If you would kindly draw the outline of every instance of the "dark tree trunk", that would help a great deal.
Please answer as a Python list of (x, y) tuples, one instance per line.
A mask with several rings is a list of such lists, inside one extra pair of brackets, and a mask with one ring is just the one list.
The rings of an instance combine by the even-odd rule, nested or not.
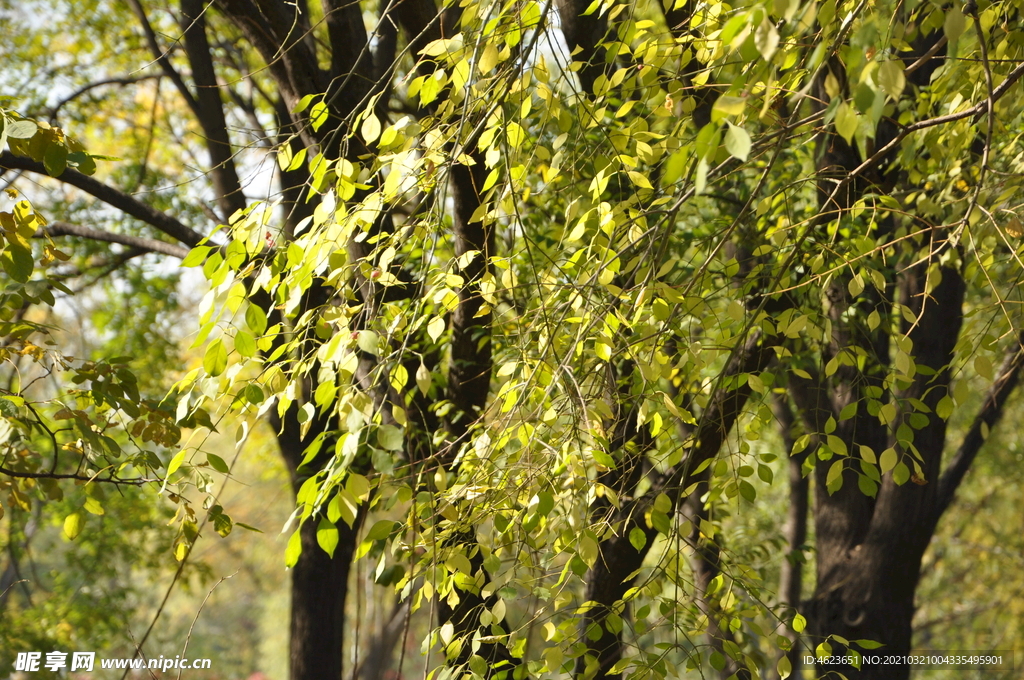
[(303, 553), (291, 573), (290, 672), (291, 680), (339, 680), (342, 676), (345, 607), (350, 569), (358, 535), (358, 522), (352, 529), (343, 522), (338, 522), (339, 542), (332, 558), (318, 544), (316, 538), (317, 521), (307, 521), (300, 530)]

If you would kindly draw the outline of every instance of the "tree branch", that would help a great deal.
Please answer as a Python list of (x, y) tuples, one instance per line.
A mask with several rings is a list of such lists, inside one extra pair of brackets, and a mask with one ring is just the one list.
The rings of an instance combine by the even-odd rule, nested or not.
[(68, 479), (87, 482), (111, 483), (117, 485), (124, 485), (139, 486), (150, 483), (162, 481), (158, 479), (141, 478), (123, 479), (112, 477), (104, 477), (76, 474), (67, 474), (44, 472), (45, 473), (22, 472), (12, 470), (0, 465), (0, 473), (12, 478), (39, 479)]
[(203, 0), (181, 0), (183, 40), (196, 88), (194, 111), (206, 137), (205, 141), (211, 164), (210, 173), (218, 204), (225, 220), (237, 211), (242, 210), (247, 206), (234, 162), (229, 134), (207, 36)]
[(949, 507), (959, 486), (984, 442), (987, 434), (1003, 415), (1006, 402), (1019, 381), (1021, 369), (1024, 365), (1024, 331), (1007, 350), (1004, 361), (996, 378), (993, 382), (982, 406), (945, 472), (941, 476), (934, 510), (936, 519)]
[(196, 116), (200, 116), (198, 103), (180, 75), (170, 62), (167, 51), (163, 50), (158, 42), (156, 33), (152, 27), (139, 0), (126, 0), (139, 21), (148, 46), (156, 62), (171, 81), (185, 100), (188, 106)]
[[(76, 187), (115, 208), (152, 226), (167, 235), (185, 245), (194, 247), (204, 240), (203, 236), (173, 217), (142, 202), (130, 195), (68, 167), (57, 179), (66, 184)], [(47, 175), (43, 164), (28, 158), (17, 156), (4, 150), (0, 155), (0, 169), (9, 169), (22, 170), (41, 175)]]
[(124, 78), (108, 78), (93, 82), (85, 85), (66, 97), (60, 100), (50, 111), (48, 116), (51, 123), (55, 123), (60, 109), (72, 101), (84, 94), (96, 88), (108, 85), (118, 85), (125, 86), (148, 80), (164, 77), (164, 74), (152, 74), (143, 76)]
[(74, 236), (104, 242), (114, 243), (151, 252), (164, 254), (182, 259), (188, 255), (189, 249), (179, 245), (148, 238), (117, 234), (81, 225), (77, 225), (61, 221), (57, 221), (36, 232), (35, 238), (49, 237)]

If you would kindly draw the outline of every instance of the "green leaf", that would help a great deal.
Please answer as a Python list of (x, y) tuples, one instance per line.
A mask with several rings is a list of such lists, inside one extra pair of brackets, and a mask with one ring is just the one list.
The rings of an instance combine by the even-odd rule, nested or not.
[(229, 467), (221, 457), (211, 453), (207, 453), (207, 459), (213, 469), (224, 474), (229, 474)]
[(183, 450), (178, 452), (175, 456), (173, 456), (168, 465), (167, 472), (168, 477), (179, 469), (184, 462), (186, 451)]
[(306, 109), (315, 98), (317, 95), (310, 94), (304, 96), (300, 99), (292, 110), (293, 113), (300, 113)]
[(835, 127), (837, 132), (848, 144), (851, 143), (853, 137), (859, 125), (859, 121), (858, 114), (844, 101), (840, 103), (835, 115)]
[(780, 680), (784, 680), (792, 674), (792, 665), (787, 655), (783, 654), (780, 658), (777, 665), (777, 670)]
[(841, 485), (842, 478), (842, 474), (844, 467), (844, 461), (840, 459), (833, 462), (829, 469), (826, 479), (826, 486), (831, 487), (834, 485)]
[(746, 102), (745, 98), (730, 96), (722, 96), (715, 101), (712, 111), (712, 122), (717, 122), (728, 116), (738, 116), (742, 114), (745, 108)]
[(362, 351), (375, 356), (378, 354), (378, 344), (379, 340), (378, 335), (373, 331), (363, 330), (357, 332), (357, 345)]
[(863, 649), (867, 650), (871, 650), (881, 648), (885, 644), (871, 640), (861, 639), (863, 640), (854, 640), (853, 644)]
[(629, 533), (629, 540), (631, 544), (637, 551), (641, 551), (646, 544), (647, 540), (646, 534), (640, 527), (633, 527)]
[(751, 139), (748, 133), (741, 127), (735, 125), (730, 122), (725, 137), (724, 143), (727, 150), (733, 156), (744, 162), (748, 159), (751, 149)]
[(383, 540), (389, 536), (395, 528), (396, 522), (392, 520), (378, 520), (373, 526), (366, 535), (366, 540)]
[(880, 469), (883, 474), (887, 473), (895, 467), (898, 461), (898, 456), (896, 452), (893, 448), (887, 448), (881, 455), (879, 459), (879, 465)]
[(210, 246), (195, 246), (181, 262), (181, 266), (190, 268), (201, 265), (205, 260), (207, 256), (213, 248)]
[(0, 254), (0, 265), (3, 269), (11, 278), (20, 283), (27, 283), (32, 274), (35, 263), (30, 250), (19, 245), (12, 243)]
[(333, 557), (334, 552), (339, 542), (339, 533), (337, 527), (326, 518), (322, 517), (319, 522), (317, 529), (316, 536), (318, 544), (329, 556)]
[(222, 339), (217, 338), (208, 346), (204, 356), (203, 365), (205, 371), (211, 376), (216, 377), (223, 373), (227, 365), (227, 354), (226, 349), (223, 344)]
[(378, 442), (382, 448), (391, 451), (400, 451), (404, 445), (404, 434), (403, 430), (395, 426), (389, 425), (383, 425), (378, 428), (377, 435)]
[(893, 467), (892, 475), (893, 481), (898, 485), (904, 485), (910, 478), (910, 474), (908, 466), (901, 461)]
[(778, 32), (774, 25), (770, 22), (767, 16), (765, 16), (754, 32), (754, 44), (765, 61), (770, 61), (776, 50), (780, 40)]
[(255, 339), (251, 333), (240, 329), (236, 334), (234, 340), (235, 349), (243, 357), (248, 358), (254, 356), (257, 350)]
[(880, 65), (877, 78), (878, 84), (884, 92), (895, 100), (899, 99), (905, 87), (906, 81), (903, 68), (902, 63), (896, 60), (887, 60)]
[(966, 27), (966, 19), (959, 6), (954, 5), (949, 7), (946, 11), (946, 17), (944, 23), (944, 32), (948, 40), (951, 44), (956, 42), (963, 33)]
[(806, 619), (799, 613), (794, 616), (792, 623), (792, 628), (795, 632), (799, 633), (804, 631), (806, 627)]
[(296, 529), (290, 536), (285, 552), (285, 563), (286, 567), (291, 568), (295, 566), (301, 554), (302, 550), (301, 537), (300, 533), (301, 529)]
[(4, 397), (0, 397), (0, 415), (10, 418), (15, 418), (18, 414), (18, 409), (14, 402)]
[(245, 314), (245, 320), (248, 327), (256, 336), (260, 336), (266, 331), (267, 325), (267, 318), (265, 313), (259, 306), (250, 303), (247, 308)]
[(55, 143), (48, 144), (44, 153), (43, 160), (44, 167), (47, 173), (53, 177), (59, 177), (67, 167), (68, 149), (61, 144)]
[(95, 162), (89, 154), (81, 151), (77, 151), (68, 154), (67, 160), (69, 164), (73, 164), (79, 172), (88, 175), (95, 174), (96, 166)]

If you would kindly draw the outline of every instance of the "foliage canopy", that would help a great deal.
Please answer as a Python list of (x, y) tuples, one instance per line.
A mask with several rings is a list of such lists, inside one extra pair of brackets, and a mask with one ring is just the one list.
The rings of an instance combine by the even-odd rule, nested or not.
[[(25, 201), (3, 216), (7, 347), (49, 371), (59, 364), (89, 389), (39, 400), (28, 385), (3, 392), (4, 416), (25, 433), (6, 442), (5, 484), (14, 498), (65, 475), (123, 484), (126, 469), (153, 480), (182, 503), (176, 557), (183, 561), (204, 523), (192, 508), (202, 504), (215, 531), (231, 531), (212, 480), (230, 472), (230, 459), (205, 448), (203, 434), (224, 419), (268, 419), (291, 471), (297, 504), (285, 559), (301, 589), (318, 564), (345, 564), (368, 555), (377, 560), (376, 579), (436, 620), (423, 648), (444, 650), (440, 675), (670, 677), (708, 665), (724, 675), (791, 674), (797, 638), (820, 650), (910, 650), (914, 595), (927, 543), (1018, 381), (1022, 355), (1019, 317), (1022, 33), (1020, 3), (717, 2), (462, 2), (438, 8), (426, 0), (359, 5), (187, 0), (156, 19), (131, 0), (154, 75), (125, 85), (150, 86), (155, 112), (166, 80), (177, 90), (162, 119), (199, 134), (176, 148), (207, 153), (208, 185), (177, 192), (205, 203), (208, 225), (170, 199), (142, 201), (62, 130), (5, 112), (1, 167), (55, 178), (147, 225), (145, 235), (46, 225)], [(32, 338), (48, 331), (16, 312), (70, 290), (50, 271), (64, 256), (52, 240), (66, 234), (180, 258), (210, 284), (195, 314), (203, 360), (179, 377), (167, 399), (143, 400), (123, 359), (78, 363), (47, 353)], [(732, 548), (728, 533), (788, 468), (791, 522), (782, 594), (776, 594), (778, 543)], [(813, 480), (815, 586), (801, 593), (809, 480)], [(293, 612), (293, 677), (320, 677), (302, 666), (301, 625)], [(972, 385), (983, 384), (987, 396), (950, 434), (946, 425), (972, 403)], [(52, 457), (18, 451), (23, 439), (48, 434)], [(908, 668), (855, 668), (864, 677), (906, 677)], [(779, 423), (787, 461), (773, 445)]]

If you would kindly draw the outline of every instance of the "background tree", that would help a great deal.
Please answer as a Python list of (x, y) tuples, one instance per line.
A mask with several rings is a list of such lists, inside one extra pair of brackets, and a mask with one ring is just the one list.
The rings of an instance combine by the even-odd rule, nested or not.
[[(1019, 5), (1009, 2), (965, 8), (929, 5), (674, 3), (465, 3), (444, 7), (413, 0), (371, 6), (226, 0), (208, 6), (188, 1), (163, 9), (130, 2), (136, 46), (148, 53), (152, 77), (104, 71), (71, 93), (80, 97), (104, 85), (174, 89), (162, 121), (198, 134), (178, 147), (203, 156), (206, 223), (131, 195), (115, 178), (91, 179), (72, 145), (49, 154), (37, 139), (62, 144), (44, 127), (0, 155), (0, 167), (37, 176), (50, 175), (147, 225), (150, 249), (201, 267), (211, 286), (198, 311), (204, 365), (176, 383), (176, 419), (202, 425), (205, 413), (229, 407), (270, 419), (299, 505), (286, 559), (292, 567), (291, 665), (293, 678), (339, 677), (349, 568), (355, 556), (372, 551), (401, 596), (436, 617), (430, 645), (445, 650), (445, 677), (463, 666), (480, 676), (671, 674), (706, 660), (724, 675), (791, 671), (795, 632), (820, 649), (909, 649), (920, 564), (929, 541), (1017, 383), (1022, 358), (1013, 282), (1019, 274), (1016, 138), (998, 133), (1019, 126)], [(790, 568), (778, 602), (760, 564), (727, 541), (728, 515), (745, 512), (780, 468), (758, 442), (779, 420), (793, 443)], [(816, 578), (812, 596), (798, 602), (804, 496), (813, 477)], [(967, 377), (977, 373), (987, 394), (949, 447), (946, 422), (969, 400)], [(217, 461), (186, 446), (165, 467), (168, 478), (186, 481)], [(121, 232), (72, 226), (51, 232), (143, 247)], [(841, 668), (848, 677), (907, 677), (908, 666)], [(250, 139), (276, 150), (277, 170), (261, 172)], [(402, 512), (403, 522), (383, 517), (362, 531), (368, 513)]]

